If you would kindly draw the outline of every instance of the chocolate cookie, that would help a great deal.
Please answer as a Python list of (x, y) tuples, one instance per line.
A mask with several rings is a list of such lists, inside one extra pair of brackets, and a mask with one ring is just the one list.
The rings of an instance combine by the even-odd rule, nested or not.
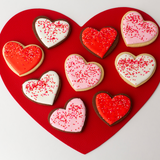
[(124, 119), (129, 113), (131, 109), (131, 100), (127, 95), (123, 94), (119, 94), (114, 96), (114, 97), (107, 92), (105, 91), (100, 91), (96, 93), (93, 98), (92, 103), (95, 111), (101, 120), (103, 120), (107, 125), (112, 126), (118, 123)]
[(58, 45), (68, 38), (69, 35), (71, 30), (70, 24), (66, 20), (60, 19), (53, 21), (48, 18), (49, 17), (42, 16), (38, 16), (40, 17), (35, 18), (33, 22), (32, 26), (34, 33), (37, 38), (45, 47), (49, 49), (50, 48), (54, 47)]
[(83, 46), (90, 52), (97, 57), (102, 59), (104, 58), (111, 53), (118, 43), (119, 39), (119, 35), (116, 29), (108, 26), (103, 28), (99, 31), (91, 27), (84, 28), (81, 32), (80, 35), (80, 40)]

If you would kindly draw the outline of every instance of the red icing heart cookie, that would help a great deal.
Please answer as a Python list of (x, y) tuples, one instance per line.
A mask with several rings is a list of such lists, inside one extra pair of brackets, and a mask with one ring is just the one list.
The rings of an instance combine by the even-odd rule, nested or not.
[(123, 120), (129, 113), (131, 109), (131, 101), (129, 97), (125, 95), (121, 94), (117, 95), (113, 97), (107, 92), (103, 91), (99, 91), (101, 92), (96, 93), (93, 98), (93, 105), (96, 112), (101, 119), (110, 126), (112, 126)]
[(16, 74), (21, 77), (29, 74), (33, 72), (40, 66), (43, 61), (44, 57), (44, 55), (43, 51), (39, 46), (31, 44), (32, 45), (24, 46), (18, 42), (12, 41), (10, 41), (5, 44), (3, 48), (3, 56), (7, 64), (12, 71)]
[(80, 35), (80, 39), (83, 46), (93, 54), (98, 57), (100, 58), (104, 58), (109, 54), (112, 52), (112, 51), (116, 46), (118, 42), (119, 38), (118, 32), (115, 29), (111, 27), (105, 27), (103, 28), (99, 31), (93, 28), (90, 27), (86, 27), (88, 28), (83, 29)]
[(95, 62), (89, 62), (87, 63), (83, 57), (77, 54), (73, 54), (69, 56), (68, 56), (65, 62), (65, 70), (66, 76), (70, 84), (75, 91), (85, 91), (91, 89), (95, 87), (99, 84), (100, 84), (103, 79), (104, 73), (103, 67), (99, 64)]
[(121, 30), (122, 36), (126, 45), (126, 46), (131, 47), (140, 47), (148, 45), (155, 41), (156, 37), (157, 39), (158, 33), (159, 31), (157, 26), (154, 22), (148, 21), (144, 21), (142, 15), (135, 11), (128, 11), (123, 17), (121, 23)]
[(80, 98), (73, 98), (67, 101), (69, 102), (66, 103), (64, 108), (61, 108), (55, 109), (50, 113), (48, 118), (51, 125), (53, 127), (61, 131), (66, 132), (77, 133), (81, 132), (85, 122), (86, 115), (86, 111), (85, 106), (83, 102)]

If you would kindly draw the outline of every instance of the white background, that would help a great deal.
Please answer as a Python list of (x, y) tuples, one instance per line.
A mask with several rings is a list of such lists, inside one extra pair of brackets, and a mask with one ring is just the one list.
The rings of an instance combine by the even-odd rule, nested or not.
[[(50, 134), (40, 126), (19, 106), (8, 92), (0, 77), (0, 160), (60, 160), (64, 159), (69, 160), (97, 160), (98, 158), (102, 160), (160, 160), (160, 94), (160, 85), (148, 102), (143, 107), (119, 132), (101, 146), (93, 151), (85, 155), (81, 154), (62, 143)], [(111, 8), (120, 7), (131, 7), (139, 9), (147, 13), (155, 19), (160, 26), (160, 0), (135, 0), (131, 1), (127, 0), (25, 0), (0, 0), (0, 31), (1, 31), (6, 22), (14, 15), (21, 11), (32, 8), (42, 8), (54, 10), (62, 13), (71, 18), (82, 26), (85, 22), (98, 13)]]

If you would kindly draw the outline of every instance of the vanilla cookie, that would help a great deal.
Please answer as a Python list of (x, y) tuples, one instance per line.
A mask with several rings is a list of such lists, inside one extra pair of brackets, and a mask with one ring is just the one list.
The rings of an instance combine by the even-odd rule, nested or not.
[(104, 71), (102, 66), (98, 63), (94, 62), (86, 62), (86, 60), (81, 56), (77, 54), (72, 54), (66, 58), (64, 68), (65, 66), (65, 73), (68, 80), (70, 84), (75, 91), (85, 91), (93, 88), (100, 84), (103, 79), (104, 75)]
[(121, 21), (121, 30), (122, 36), (127, 47), (140, 47), (148, 45), (155, 41), (157, 37), (159, 32), (158, 27), (154, 22), (148, 21), (144, 21), (142, 15), (135, 11), (128, 11), (123, 17)]
[(156, 69), (156, 61), (154, 57), (152, 55), (144, 53), (145, 54), (141, 54), (137, 56), (136, 56), (131, 53), (127, 52), (122, 52), (116, 57), (115, 62), (115, 66), (119, 74), (123, 80), (129, 84), (134, 87), (138, 87), (148, 81), (153, 75)]
[(38, 46), (34, 44), (32, 44), (25, 46), (18, 42), (14, 41), (8, 41), (3, 47), (3, 51), (2, 49), (3, 56), (9, 68), (16, 74), (21, 77), (24, 76), (25, 76), (33, 72), (42, 64), (44, 57), (44, 53), (42, 49)]

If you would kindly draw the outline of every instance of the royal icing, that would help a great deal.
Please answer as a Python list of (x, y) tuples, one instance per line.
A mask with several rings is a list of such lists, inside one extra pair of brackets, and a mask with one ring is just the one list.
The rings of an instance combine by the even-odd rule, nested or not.
[(117, 31), (114, 29), (110, 27), (107, 27), (103, 28), (99, 31), (93, 28), (89, 27), (85, 29), (84, 29), (82, 33), (82, 43), (91, 51), (100, 57), (103, 58), (104, 56), (112, 45), (115, 40), (117, 35)]
[(39, 67), (36, 67), (42, 62), (43, 58), (43, 52), (41, 48), (39, 46), (35, 45), (29, 45), (25, 47), (21, 44), (17, 42), (11, 41), (5, 44), (3, 48), (3, 55), (5, 60), (7, 64), (14, 72), (20, 76), (22, 76), (26, 74), (35, 68), (35, 69)]
[(84, 60), (81, 56), (74, 54), (68, 57), (65, 62), (65, 71), (68, 79), (74, 89), (78, 91), (78, 90), (89, 89), (94, 86), (101, 82), (100, 81), (102, 77), (102, 71), (100, 67), (98, 66), (99, 64), (92, 63), (88, 63), (86, 64)]
[(129, 98), (127, 96), (123, 95), (117, 95), (112, 98), (111, 98), (109, 94), (105, 93), (99, 93), (96, 97), (96, 101), (95, 99), (97, 109), (100, 115), (107, 123), (107, 124), (111, 126), (112, 125), (115, 123), (116, 123), (124, 118), (129, 111), (131, 107), (131, 102)]
[(67, 37), (69, 33), (70, 27), (69, 23), (63, 20), (58, 20), (53, 22), (46, 18), (40, 18), (36, 20), (35, 25), (35, 29), (39, 38), (46, 47), (49, 48), (54, 46), (61, 42)]
[(86, 111), (85, 106), (83, 102), (80, 98), (73, 98), (67, 103), (66, 108), (67, 109), (57, 109), (50, 115), (49, 120), (50, 124), (57, 129), (67, 132), (81, 132), (85, 122), (86, 115)]
[(156, 66), (156, 62), (154, 58), (150, 55), (148, 54), (144, 54), (140, 55), (135, 58), (130, 54), (125, 53), (121, 55), (117, 58), (116, 67), (119, 73), (122, 77), (126, 79), (135, 86), (137, 86), (141, 85), (141, 84), (152, 76), (155, 70)]
[(57, 73), (53, 71), (49, 71), (42, 75), (43, 76), (39, 79), (41, 80), (32, 79), (27, 81), (22, 84), (22, 88), (23, 92), (27, 98), (28, 97), (31, 100), (38, 103), (48, 105), (53, 105), (57, 92), (59, 88), (60, 82), (59, 77)]
[(126, 44), (130, 45), (135, 44), (144, 43), (150, 41), (155, 38), (158, 33), (158, 27), (152, 22), (148, 21), (144, 21), (142, 17), (138, 12), (131, 11), (123, 17), (121, 26), (122, 28), (122, 33), (123, 37), (125, 40)]

